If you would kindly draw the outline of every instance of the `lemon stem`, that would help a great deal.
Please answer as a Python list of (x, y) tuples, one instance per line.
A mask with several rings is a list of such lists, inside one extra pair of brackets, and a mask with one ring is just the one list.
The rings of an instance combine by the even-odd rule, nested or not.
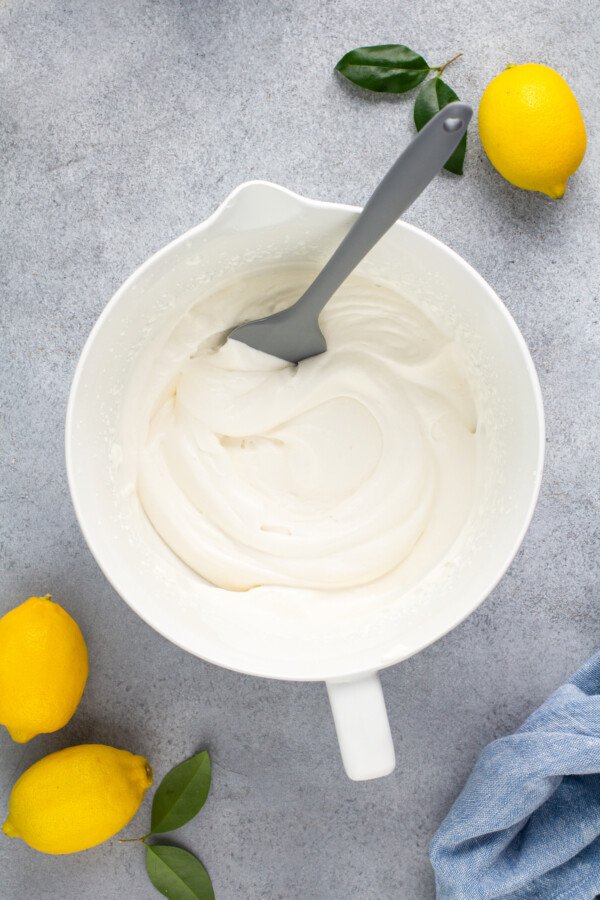
[(119, 839), (119, 843), (127, 843), (134, 842), (145, 843), (147, 838), (151, 835), (149, 833), (141, 837), (125, 839)]
[(438, 77), (441, 76), (445, 69), (454, 62), (464, 55), (464, 51), (461, 51), (441, 66), (437, 67), (433, 67), (434, 71), (438, 71)]

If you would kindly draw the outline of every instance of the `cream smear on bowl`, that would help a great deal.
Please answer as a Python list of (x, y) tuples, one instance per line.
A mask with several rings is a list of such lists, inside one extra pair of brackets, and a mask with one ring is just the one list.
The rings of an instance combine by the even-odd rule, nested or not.
[(329, 350), (295, 367), (223, 337), (234, 324), (284, 308), (300, 296), (308, 281), (304, 266), (270, 269), (241, 278), (198, 300), (149, 350), (145, 363), (146, 378), (137, 378), (128, 408), (137, 410), (136, 489), (146, 515), (161, 538), (190, 568), (220, 588), (239, 592), (264, 584), (328, 592), (370, 585), (376, 592), (378, 579), (402, 585), (409, 570), (411, 583), (426, 575), (443, 558), (457, 538), (472, 509), (476, 478), (477, 412), (460, 347), (407, 298), (388, 287), (357, 275), (350, 277), (323, 311), (320, 322)]

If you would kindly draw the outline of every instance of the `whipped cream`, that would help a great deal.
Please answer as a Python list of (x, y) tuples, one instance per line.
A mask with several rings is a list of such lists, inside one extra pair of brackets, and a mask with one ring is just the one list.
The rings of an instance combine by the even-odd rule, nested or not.
[(330, 591), (351, 589), (396, 577), (401, 585), (403, 570), (410, 568), (412, 581), (427, 573), (442, 559), (458, 536), (471, 510), (476, 474), (477, 413), (460, 348), (415, 305), (389, 287), (356, 275), (349, 278), (322, 313), (320, 323), (328, 345), (328, 352), (294, 366), (224, 338), (234, 324), (274, 312), (294, 302), (315, 274), (303, 267), (281, 267), (240, 279), (199, 300), (152, 349), (144, 389), (132, 404), (138, 409), (137, 493), (147, 516), (166, 544), (193, 570), (219, 587), (240, 592), (262, 585)]

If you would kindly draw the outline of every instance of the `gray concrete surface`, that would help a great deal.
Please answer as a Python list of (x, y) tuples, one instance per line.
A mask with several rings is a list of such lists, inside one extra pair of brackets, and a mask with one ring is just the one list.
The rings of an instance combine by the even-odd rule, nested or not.
[[(3, 813), (13, 780), (29, 764), (51, 750), (90, 739), (121, 745), (149, 756), (159, 777), (196, 748), (209, 746), (215, 762), (213, 791), (203, 812), (179, 837), (206, 862), (221, 900), (426, 900), (434, 894), (427, 845), (485, 743), (511, 730), (600, 643), (599, 493), (598, 130), (600, 124), (596, 80), (598, 10), (593, 0), (395, 2), (391, 0), (126, 0), (0, 0), (1, 268), (1, 531), (0, 612), (32, 593), (52, 592), (79, 620), (90, 646), (91, 674), (83, 702), (66, 730), (19, 747), (0, 733), (0, 806)], [(560, 203), (514, 189), (491, 170), (472, 129), (465, 177), (439, 177), (406, 218), (442, 239), (472, 263), (502, 296), (526, 336), (539, 371), (548, 418), (548, 457), (540, 504), (522, 550), (495, 593), (466, 623), (418, 657), (382, 675), (399, 757), (395, 775), (375, 783), (353, 784), (343, 776), (324, 690), (320, 685), (270, 683), (215, 668), (177, 650), (139, 621), (108, 586), (83, 543), (68, 497), (63, 460), (63, 420), (69, 384), (78, 354), (97, 315), (124, 278), (156, 249), (203, 218), (242, 180), (267, 177), (313, 197), (360, 203), (411, 134), (411, 99), (368, 98), (340, 83), (331, 72), (336, 60), (354, 45), (405, 41), (436, 63), (465, 50), (447, 77), (462, 98), (477, 104), (484, 86), (509, 61), (544, 61), (564, 73), (581, 101), (591, 140), (586, 160)], [(5, 900), (139, 900), (156, 896), (145, 877), (141, 847), (113, 842), (81, 855), (53, 859), (5, 838), (0, 841), (0, 896)], [(148, 803), (127, 833), (144, 832)]]

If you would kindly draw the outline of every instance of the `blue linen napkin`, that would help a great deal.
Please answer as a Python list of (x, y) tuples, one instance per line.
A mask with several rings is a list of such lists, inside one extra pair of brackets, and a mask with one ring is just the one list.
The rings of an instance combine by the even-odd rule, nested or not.
[(436, 876), (437, 900), (590, 900), (600, 893), (600, 652), (595, 655), (528, 718), (515, 734), (496, 740), (484, 749), (469, 779), (431, 843), (431, 860)]

